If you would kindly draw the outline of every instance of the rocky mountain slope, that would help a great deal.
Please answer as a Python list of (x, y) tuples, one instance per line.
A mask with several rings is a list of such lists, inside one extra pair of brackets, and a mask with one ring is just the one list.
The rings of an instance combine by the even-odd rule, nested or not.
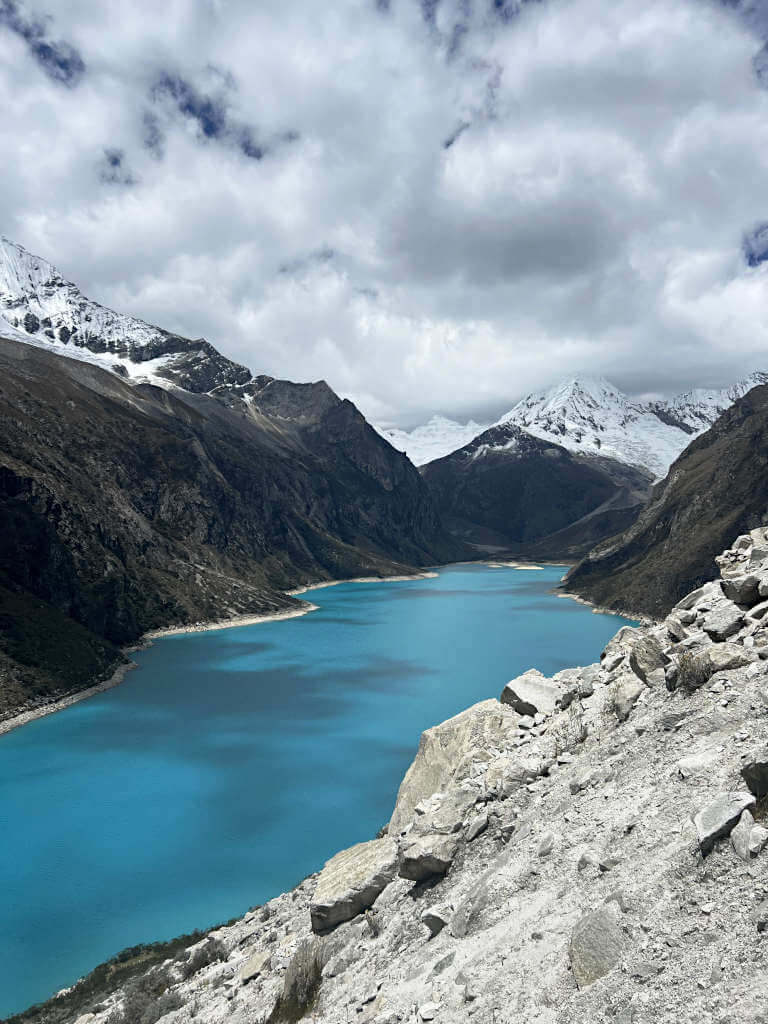
[(423, 477), (431, 489), (447, 525), (456, 536), (481, 547), (502, 549), (535, 557), (574, 557), (582, 554), (601, 539), (628, 526), (648, 496), (652, 478), (646, 471), (606, 457), (578, 455), (551, 441), (541, 439), (512, 423), (490, 428), (461, 449), (422, 468)]
[[(378, 436), (350, 402), (339, 399), (325, 383), (299, 385), (262, 376), (204, 393), (130, 380), (85, 361), (65, 358), (42, 347), (0, 338), (0, 717), (85, 687), (109, 675), (124, 658), (118, 649), (155, 627), (302, 607), (283, 591), (305, 582), (362, 575), (386, 575), (461, 557), (465, 551), (445, 534), (425, 484), (409, 461)], [(188, 370), (197, 381), (213, 364), (205, 358)]]
[(729, 536), (765, 521), (768, 514), (768, 386), (756, 387), (719, 418), (713, 427), (694, 441), (673, 465), (667, 478), (656, 486), (652, 500), (626, 532), (596, 547), (567, 577), (565, 588), (605, 607), (655, 616), (663, 614), (688, 590), (714, 577), (716, 570), (714, 560)]
[[(163, 963), (142, 972), (140, 949), (89, 977), (58, 999), (15, 1019), (26, 1024), (126, 1024), (132, 1022), (263, 1024), (284, 1021), (466, 1024), (609, 1022), (675, 1024), (757, 1024), (766, 1020), (768, 987), (768, 528), (740, 537), (720, 560), (722, 578), (685, 597), (661, 624), (618, 632), (595, 665), (565, 670), (548, 679), (533, 669), (506, 685), (499, 701), (490, 698), (426, 732), (397, 796), (392, 818), (382, 836), (335, 855), (319, 874), (180, 951), (176, 943)], [(148, 951), (156, 963), (163, 950)]]

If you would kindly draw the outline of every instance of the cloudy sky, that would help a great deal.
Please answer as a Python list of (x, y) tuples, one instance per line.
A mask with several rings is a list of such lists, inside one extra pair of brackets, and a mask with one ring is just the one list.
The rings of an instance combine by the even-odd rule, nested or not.
[(377, 421), (411, 427), (436, 411), (462, 419), (500, 414), (521, 394), (578, 370), (604, 374), (632, 394), (662, 393), (727, 382), (768, 362), (768, 239), (768, 110), (768, 58), (760, 52), (768, 32), (768, 0), (455, 0), (172, 0), (159, 6), (154, 0), (0, 0), (0, 231), (51, 261), (91, 297), (185, 335), (203, 337), (256, 371), (302, 380), (324, 378)]

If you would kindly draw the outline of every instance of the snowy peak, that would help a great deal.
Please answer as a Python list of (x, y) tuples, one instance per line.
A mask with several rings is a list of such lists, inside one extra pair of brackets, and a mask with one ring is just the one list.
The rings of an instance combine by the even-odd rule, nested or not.
[(606, 379), (597, 377), (579, 376), (558, 384), (551, 388), (525, 397), (499, 420), (500, 424), (515, 423), (540, 438), (558, 443), (572, 451), (604, 456), (648, 469), (656, 476), (663, 476), (671, 463), (685, 445), (681, 443), (681, 429), (663, 421), (649, 408), (633, 402)]
[(755, 372), (728, 387), (720, 389), (693, 389), (666, 402), (652, 403), (649, 407), (662, 418), (677, 425), (690, 434), (697, 434), (706, 429), (732, 404), (756, 386), (768, 384), (768, 373)]
[(115, 312), (87, 298), (48, 261), (30, 253), (21, 246), (2, 236), (0, 240), (0, 334), (98, 365), (126, 377), (166, 384), (173, 383), (191, 391), (208, 391), (223, 385), (246, 384), (251, 378), (250, 371), (225, 358), (203, 339), (192, 341), (155, 327), (139, 319)]
[(479, 424), (472, 420), (463, 424), (440, 415), (435, 415), (426, 423), (409, 432), (396, 428), (377, 427), (378, 432), (395, 448), (404, 452), (416, 466), (420, 466), (447, 455), (469, 443), (487, 428), (488, 424)]

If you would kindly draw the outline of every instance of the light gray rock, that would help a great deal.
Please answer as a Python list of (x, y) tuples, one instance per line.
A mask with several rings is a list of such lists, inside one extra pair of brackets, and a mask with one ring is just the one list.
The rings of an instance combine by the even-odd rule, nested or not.
[(649, 674), (656, 670), (664, 669), (670, 659), (665, 655), (662, 645), (659, 640), (650, 634), (639, 636), (632, 649), (629, 656), (629, 664), (632, 670), (643, 682), (647, 682)]
[(438, 875), (444, 875), (449, 869), (458, 849), (458, 842), (454, 836), (444, 835), (427, 835), (405, 840), (401, 851), (399, 873), (400, 877), (417, 882)]
[(489, 817), (488, 812), (484, 810), (471, 817), (466, 826), (465, 837), (467, 842), (471, 842), (484, 832), (488, 828)]
[(703, 630), (716, 642), (721, 642), (738, 633), (744, 622), (743, 612), (733, 602), (729, 601), (715, 608), (705, 615), (702, 625)]
[(718, 761), (719, 755), (717, 749), (713, 747), (684, 757), (678, 760), (676, 767), (682, 779), (687, 779), (709, 773), (713, 765)]
[(506, 799), (522, 787), (538, 778), (543, 768), (542, 759), (536, 755), (526, 756), (522, 754), (500, 756), (493, 760), (486, 771), (484, 778), (486, 793)]
[(768, 600), (764, 600), (752, 607), (746, 615), (746, 621), (759, 621), (763, 619), (768, 611)]
[(749, 861), (751, 856), (750, 849), (750, 836), (755, 823), (753, 816), (747, 808), (742, 813), (737, 824), (733, 829), (730, 836), (733, 849), (740, 858), (745, 861)]
[(764, 850), (768, 844), (768, 829), (755, 823), (751, 830), (749, 838), (749, 852), (752, 857), (756, 856)]
[(239, 979), (244, 985), (269, 970), (271, 956), (269, 952), (265, 951), (259, 951), (252, 955), (240, 968), (238, 974)]
[(522, 675), (508, 682), (504, 688), (500, 697), (500, 702), (513, 708), (519, 715), (533, 717), (538, 712), (547, 715), (554, 713), (556, 702), (561, 693), (561, 688), (537, 670), (531, 669)]
[(714, 582), (710, 582), (691, 592), (679, 601), (673, 611), (685, 611), (693, 609), (699, 605), (717, 598), (722, 598), (723, 594), (719, 580)]
[(750, 792), (723, 792), (718, 795), (695, 815), (694, 819), (701, 851), (704, 856), (713, 849), (716, 840), (730, 834), (742, 815), (743, 811), (755, 805), (755, 797)]
[(747, 574), (723, 579), (722, 588), (724, 593), (727, 598), (738, 605), (749, 607), (757, 604), (759, 600), (759, 586), (762, 578), (754, 574)]
[(541, 858), (545, 858), (549, 856), (554, 849), (555, 843), (555, 837), (553, 833), (549, 832), (542, 837), (538, 847), (538, 856)]
[(372, 906), (376, 899), (395, 876), (397, 868), (397, 845), (393, 839), (385, 837), (356, 845), (337, 854), (326, 863), (320, 874), (310, 906), (311, 929), (316, 932), (327, 930), (342, 922), (353, 918), (364, 910)]
[(624, 935), (619, 923), (620, 912), (615, 902), (610, 902), (582, 916), (573, 929), (570, 945), (570, 958), (574, 977), (579, 988), (584, 988), (606, 975), (618, 965), (622, 957), (624, 944)]
[(486, 700), (424, 732), (421, 737), (417, 754), (400, 786), (389, 827), (389, 835), (397, 835), (407, 827), (413, 818), (416, 805), (434, 793), (448, 790), (454, 784), (470, 776), (477, 765), (489, 762), (501, 752), (511, 751), (516, 734), (517, 714), (509, 707), (505, 707), (495, 700)]
[(764, 750), (756, 751), (751, 754), (741, 771), (741, 775), (749, 790), (758, 800), (768, 795), (768, 747)]
[(418, 1010), (419, 1018), (421, 1021), (428, 1022), (435, 1020), (436, 1015), (440, 1008), (441, 1004), (434, 1002), (429, 1002), (420, 1006)]
[(638, 700), (647, 687), (635, 674), (627, 674), (616, 682), (613, 694), (613, 704), (616, 715), (620, 722), (626, 721)]
[(476, 793), (462, 788), (454, 788), (446, 793), (435, 794), (416, 808), (412, 834), (451, 834), (459, 831), (476, 800)]

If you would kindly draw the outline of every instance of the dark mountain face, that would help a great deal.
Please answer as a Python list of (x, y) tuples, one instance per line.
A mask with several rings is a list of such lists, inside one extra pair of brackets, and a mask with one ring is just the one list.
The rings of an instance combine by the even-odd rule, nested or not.
[(373, 430), (350, 402), (340, 400), (325, 384), (297, 385), (262, 377), (205, 394), (130, 383), (102, 369), (14, 341), (0, 342), (0, 714), (52, 693), (85, 688), (121, 659), (117, 648), (152, 628), (243, 613), (271, 612), (296, 604), (283, 590), (306, 582), (363, 575), (385, 575), (464, 556), (464, 549), (444, 533), (434, 504), (416, 469)]
[(536, 557), (571, 557), (586, 550), (597, 540), (624, 526), (646, 496), (652, 479), (645, 471), (608, 459), (573, 454), (561, 446), (535, 437), (516, 425), (504, 424), (490, 428), (463, 448), (422, 468), (422, 474), (432, 490), (446, 524), (457, 537), (480, 546), (490, 546)]
[(695, 440), (672, 466), (666, 479), (654, 488), (652, 501), (627, 531), (595, 548), (568, 576), (564, 588), (604, 607), (661, 617), (686, 593), (718, 575), (714, 559), (735, 537), (765, 523), (768, 512), (768, 386), (756, 387), (724, 413), (708, 431)]

